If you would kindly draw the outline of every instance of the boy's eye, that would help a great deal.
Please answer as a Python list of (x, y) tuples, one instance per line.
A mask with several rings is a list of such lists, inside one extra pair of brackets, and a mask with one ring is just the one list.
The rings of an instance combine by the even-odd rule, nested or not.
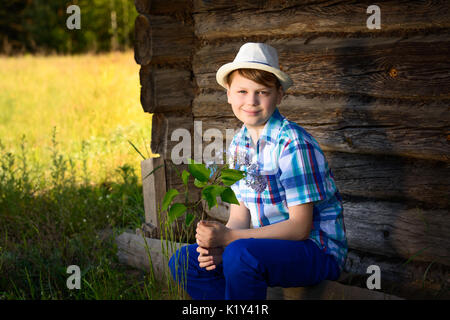
[[(256, 92), (264, 95), (266, 95), (270, 93), (267, 91), (260, 91)], [(238, 91), (238, 93), (246, 93), (246, 91), (245, 90), (242, 90)]]

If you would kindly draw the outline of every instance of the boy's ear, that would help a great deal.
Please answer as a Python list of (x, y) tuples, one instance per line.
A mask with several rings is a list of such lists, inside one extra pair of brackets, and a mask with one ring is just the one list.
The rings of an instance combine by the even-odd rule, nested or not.
[(284, 92), (281, 86), (278, 90), (277, 105), (280, 104), (282, 99), (284, 95)]
[(227, 83), (226, 87), (227, 89), (227, 100), (229, 104), (231, 104), (230, 99), (230, 87)]

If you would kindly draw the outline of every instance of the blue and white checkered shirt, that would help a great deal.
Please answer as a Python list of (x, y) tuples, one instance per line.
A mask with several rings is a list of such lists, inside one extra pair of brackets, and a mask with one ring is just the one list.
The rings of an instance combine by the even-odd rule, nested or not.
[(230, 167), (247, 172), (247, 177), (231, 185), (238, 200), (243, 202), (250, 212), (252, 224), (255, 228), (280, 222), (289, 218), (288, 207), (309, 202), (314, 202), (313, 215), (313, 226), (309, 238), (328, 254), (333, 255), (342, 271), (347, 254), (347, 243), (344, 224), (342, 199), (336, 187), (332, 172), (324, 155), (318, 143), (307, 131), (297, 124), (288, 120), (280, 114), (277, 107), (271, 117), (267, 122), (255, 147), (244, 124), (241, 129), (234, 137), (228, 148), (227, 161)]

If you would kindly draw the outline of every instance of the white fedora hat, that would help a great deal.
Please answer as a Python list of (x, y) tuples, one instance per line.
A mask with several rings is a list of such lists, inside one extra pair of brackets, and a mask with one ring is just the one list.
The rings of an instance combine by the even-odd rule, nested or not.
[(258, 69), (273, 73), (279, 80), (285, 92), (293, 83), (291, 79), (287, 74), (280, 70), (279, 66), (278, 57), (276, 49), (269, 45), (262, 43), (258, 43), (248, 42), (241, 46), (233, 62), (225, 64), (219, 68), (216, 74), (216, 80), (225, 89), (227, 84), (226, 79), (229, 73), (237, 69), (243, 68)]

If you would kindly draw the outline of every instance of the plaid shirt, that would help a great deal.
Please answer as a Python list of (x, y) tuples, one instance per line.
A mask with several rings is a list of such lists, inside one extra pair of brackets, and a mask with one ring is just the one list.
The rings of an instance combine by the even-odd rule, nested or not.
[(231, 186), (238, 200), (243, 202), (250, 212), (252, 224), (255, 228), (280, 222), (289, 218), (288, 207), (309, 202), (314, 202), (313, 213), (313, 225), (309, 238), (315, 242), (324, 252), (335, 257), (342, 271), (347, 254), (347, 243), (344, 224), (342, 200), (335, 184), (332, 172), (318, 143), (307, 131), (297, 124), (284, 118), (277, 107), (271, 117), (266, 124), (256, 146), (254, 144), (244, 124), (241, 129), (234, 137), (228, 148), (227, 162), (231, 168), (247, 172), (247, 176)]

